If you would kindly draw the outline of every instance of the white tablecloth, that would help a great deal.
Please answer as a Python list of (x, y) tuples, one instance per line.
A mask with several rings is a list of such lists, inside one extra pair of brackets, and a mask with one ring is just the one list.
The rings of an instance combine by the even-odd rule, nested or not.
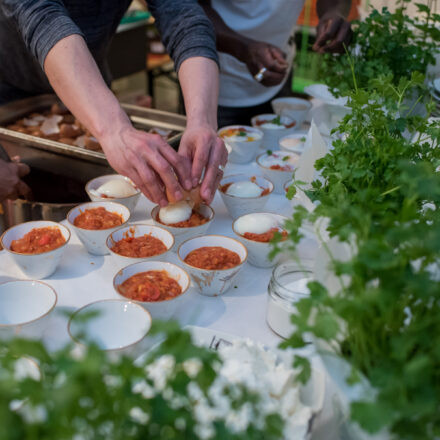
[[(175, 318), (183, 325), (191, 324), (233, 334), (240, 337), (247, 337), (263, 343), (268, 346), (275, 346), (281, 342), (281, 338), (271, 331), (266, 322), (267, 289), (272, 270), (257, 268), (246, 264), (230, 291), (219, 297), (206, 297), (199, 294), (194, 287), (188, 294), (186, 301)], [(55, 289), (58, 295), (57, 311), (72, 311), (91, 302), (106, 299), (119, 298), (113, 288), (113, 278), (118, 269), (110, 255), (101, 257), (88, 254), (72, 230), (72, 237), (57, 271), (45, 281)], [(49, 347), (56, 348), (69, 341), (66, 315), (59, 313), (52, 313), (44, 338)], [(333, 417), (331, 384), (327, 383), (326, 407), (318, 422), (318, 431), (313, 438), (330, 440), (339, 438), (335, 430), (335, 424), (331, 422)], [(207, 234), (221, 234), (233, 237), (232, 221), (218, 193), (214, 201), (215, 218)], [(0, 251), (0, 283), (11, 280), (24, 277), (5, 251)], [(291, 203), (284, 196), (272, 194), (266, 206), (267, 211), (290, 216), (292, 212)], [(146, 199), (142, 197), (130, 221), (137, 223), (152, 223), (150, 212), (154, 205)], [(257, 164), (241, 165), (228, 164), (224, 175), (244, 172), (249, 176), (260, 174)], [(177, 257), (173, 254), (169, 261), (178, 263)], [(319, 361), (311, 354), (315, 362)]]

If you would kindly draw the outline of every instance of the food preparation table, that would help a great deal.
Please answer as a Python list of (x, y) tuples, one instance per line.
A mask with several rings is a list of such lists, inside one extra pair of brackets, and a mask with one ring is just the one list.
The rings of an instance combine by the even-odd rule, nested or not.
[[(266, 322), (267, 289), (272, 270), (257, 268), (246, 263), (230, 291), (219, 297), (207, 297), (200, 295), (193, 287), (187, 296), (186, 301), (176, 314), (175, 318), (183, 325), (195, 325), (252, 339), (273, 347), (281, 342), (281, 338), (271, 331)], [(118, 269), (111, 256), (95, 256), (88, 254), (72, 230), (71, 239), (57, 271), (45, 281), (57, 291), (58, 301), (55, 313), (51, 313), (44, 339), (49, 348), (56, 348), (70, 341), (67, 329), (67, 317), (64, 311), (70, 312), (91, 302), (106, 299), (119, 298), (113, 288), (113, 278)], [(335, 440), (340, 438), (336, 432), (337, 426), (334, 415), (334, 392), (329, 378), (326, 389), (326, 401), (324, 410), (317, 421), (316, 430), (313, 439)], [(232, 221), (218, 193), (212, 205), (216, 215), (207, 234), (219, 234), (235, 237), (232, 228)], [(0, 283), (24, 276), (4, 251), (0, 251)], [(289, 216), (292, 212), (291, 202), (281, 195), (272, 194), (265, 210)], [(152, 223), (150, 212), (154, 205), (146, 199), (142, 197), (130, 221), (136, 223)], [(255, 162), (248, 165), (227, 164), (225, 175), (240, 173), (245, 173), (249, 176), (261, 174)], [(311, 346), (308, 352), (315, 364), (320, 363)], [(168, 261), (179, 264), (177, 256), (173, 253)], [(309, 251), (314, 252), (312, 241)]]

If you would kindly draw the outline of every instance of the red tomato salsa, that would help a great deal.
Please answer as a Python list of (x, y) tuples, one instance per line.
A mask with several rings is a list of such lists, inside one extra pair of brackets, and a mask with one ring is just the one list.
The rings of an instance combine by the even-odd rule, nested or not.
[(50, 251), (60, 247), (67, 242), (58, 227), (46, 227), (42, 228), (34, 228), (20, 239), (12, 241), (10, 248), (12, 251), (23, 254), (38, 254)]
[[(193, 209), (191, 216), (188, 220), (172, 224), (167, 224), (166, 226), (174, 227), (179, 228), (193, 227), (200, 226), (208, 222), (210, 220), (199, 213), (194, 210)], [(156, 219), (159, 223), (163, 224), (160, 220), (159, 215), (157, 215)]]
[(260, 242), (267, 243), (273, 239), (276, 232), (277, 232), (281, 233), (282, 239), (283, 241), (287, 239), (288, 234), (287, 231), (283, 230), (281, 231), (277, 228), (273, 228), (266, 232), (267, 233), (258, 234), (247, 232), (243, 234), (243, 237), (249, 240)]
[(163, 270), (152, 270), (134, 275), (118, 286), (118, 290), (121, 295), (133, 300), (147, 302), (153, 302), (169, 300), (174, 298), (181, 294), (182, 290), (177, 281), (169, 276), (167, 271)]
[(87, 209), (75, 218), (74, 225), (79, 228), (90, 230), (103, 230), (119, 226), (123, 224), (124, 220), (122, 215), (115, 213), (109, 212), (103, 207), (99, 207), (97, 208)]
[(293, 169), (290, 165), (286, 165), (282, 166), (282, 165), (277, 164), (275, 165), (270, 166), (270, 169), (274, 170), (283, 171), (293, 171)]
[(237, 253), (219, 246), (215, 246), (211, 247), (203, 247), (193, 250), (185, 257), (184, 261), (190, 265), (201, 269), (210, 270), (223, 270), (233, 268), (241, 263), (241, 259)]
[(127, 236), (115, 243), (111, 250), (116, 253), (127, 257), (140, 258), (145, 258), (161, 254), (167, 251), (165, 244), (157, 238), (149, 234), (145, 234), (144, 236), (137, 237)]

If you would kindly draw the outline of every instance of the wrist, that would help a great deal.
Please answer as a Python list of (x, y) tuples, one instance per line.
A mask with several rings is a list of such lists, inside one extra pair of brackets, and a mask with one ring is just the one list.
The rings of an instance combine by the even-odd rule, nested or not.
[(92, 123), (91, 132), (100, 142), (109, 137), (113, 137), (128, 129), (133, 128), (131, 122), (126, 114), (118, 104), (115, 108), (97, 115), (96, 119)]

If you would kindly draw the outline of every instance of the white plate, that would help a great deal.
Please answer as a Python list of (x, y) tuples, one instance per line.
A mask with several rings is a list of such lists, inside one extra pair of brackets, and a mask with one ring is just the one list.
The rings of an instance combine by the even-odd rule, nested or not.
[(327, 104), (340, 106), (344, 106), (348, 103), (348, 98), (344, 97), (336, 98), (330, 91), (328, 86), (324, 84), (313, 84), (304, 88), (304, 92), (312, 97), (320, 100)]

